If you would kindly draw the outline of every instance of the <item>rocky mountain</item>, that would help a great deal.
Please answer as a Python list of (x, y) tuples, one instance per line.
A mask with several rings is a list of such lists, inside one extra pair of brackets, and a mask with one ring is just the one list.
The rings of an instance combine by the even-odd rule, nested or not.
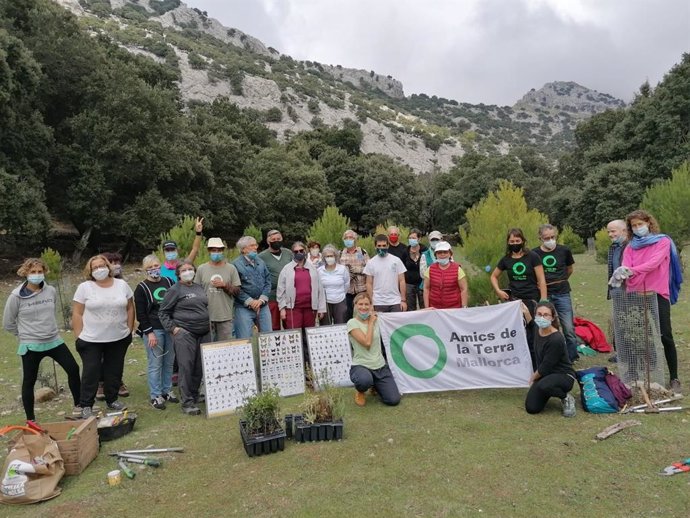
[(554, 156), (572, 143), (572, 133), (577, 121), (594, 113), (623, 106), (622, 101), (573, 83), (555, 82), (529, 92), (512, 107), (479, 104), (475, 105), (423, 94), (405, 96), (402, 83), (389, 75), (310, 61), (297, 61), (238, 29), (225, 27), (207, 13), (176, 0), (55, 0), (79, 16), (83, 27), (94, 35), (103, 34), (132, 52), (145, 55), (174, 69), (178, 75), (181, 97), (188, 102), (209, 102), (220, 96), (226, 96), (241, 107), (250, 109), (283, 140), (322, 125), (342, 125), (346, 119), (358, 120), (363, 132), (362, 152), (389, 154), (419, 172), (452, 167), (453, 156), (461, 156), (470, 149), (485, 153), (506, 152), (513, 146), (532, 145), (546, 155)]

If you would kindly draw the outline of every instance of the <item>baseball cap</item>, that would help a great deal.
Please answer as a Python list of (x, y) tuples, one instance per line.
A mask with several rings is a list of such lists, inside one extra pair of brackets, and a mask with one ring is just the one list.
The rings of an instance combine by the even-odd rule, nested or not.
[(176, 242), (172, 241), (167, 241), (163, 243), (163, 249), (177, 249), (177, 245)]
[(207, 248), (225, 248), (225, 246), (221, 238), (217, 237), (213, 237), (208, 240), (207, 244)]
[(437, 231), (433, 231), (429, 233), (429, 240), (437, 239), (438, 240), (442, 240), (443, 238), (443, 236), (441, 232)]
[(434, 250), (435, 253), (441, 251), (451, 251), (451, 244), (446, 241), (440, 241), (436, 246)]

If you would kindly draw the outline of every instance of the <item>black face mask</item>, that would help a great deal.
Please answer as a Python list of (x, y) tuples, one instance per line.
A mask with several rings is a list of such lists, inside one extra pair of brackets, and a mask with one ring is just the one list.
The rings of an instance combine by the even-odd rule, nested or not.
[(521, 243), (519, 244), (509, 244), (508, 247), (511, 252), (515, 253), (519, 252), (523, 249), (524, 245), (525, 244)]
[(269, 244), (270, 248), (275, 251), (280, 251), (281, 248), (283, 244), (283, 241), (274, 241)]

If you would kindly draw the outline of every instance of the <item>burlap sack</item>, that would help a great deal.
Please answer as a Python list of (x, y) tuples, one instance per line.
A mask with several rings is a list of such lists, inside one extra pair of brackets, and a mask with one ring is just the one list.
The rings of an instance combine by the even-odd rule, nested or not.
[(22, 434), (16, 439), (5, 461), (0, 482), (0, 502), (8, 504), (25, 504), (38, 502), (56, 497), (62, 492), (57, 486), (64, 474), (63, 461), (56, 442), (46, 435)]

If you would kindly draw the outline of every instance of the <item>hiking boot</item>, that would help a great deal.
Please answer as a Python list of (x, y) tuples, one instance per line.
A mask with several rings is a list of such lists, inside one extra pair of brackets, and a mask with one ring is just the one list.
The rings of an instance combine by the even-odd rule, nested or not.
[(178, 399), (172, 391), (170, 392), (162, 395), (163, 398), (166, 402), (175, 404), (180, 402), (179, 397)]
[(187, 415), (200, 415), (201, 411), (197, 406), (193, 405), (183, 405), (181, 408), (182, 412)]
[(71, 416), (72, 418), (77, 419), (81, 419), (82, 417), (83, 410), (81, 406), (75, 406), (72, 411)]
[(127, 386), (122, 381), (118, 392), (118, 396), (121, 397), (127, 397), (131, 394), (130, 393)]
[(127, 405), (117, 400), (107, 404), (107, 408), (110, 410), (121, 411), (123, 411), (127, 409)]
[(671, 393), (672, 391), (674, 395), (682, 395), (682, 393), (681, 382), (677, 379), (672, 379), (670, 383), (670, 387)]
[(205, 403), (205, 394), (201, 393), (203, 394), (199, 394), (195, 399), (195, 402), (196, 404)]
[(96, 400), (101, 401), (105, 400), (104, 387), (103, 382), (99, 382), (99, 383), (97, 391), (95, 398)]
[(562, 399), (562, 413), (563, 417), (574, 417), (576, 413), (575, 400), (571, 394), (567, 394), (567, 396)]
[(610, 357), (608, 358), (608, 362), (613, 363), (617, 363), (618, 361), (617, 354), (615, 353)]
[(356, 391), (355, 396), (355, 404), (358, 406), (362, 407), (366, 405), (366, 393), (364, 392)]
[(161, 396), (158, 396), (158, 397), (151, 399), (151, 406), (156, 409), (163, 410), (166, 408), (165, 402), (167, 401)]
[(93, 415), (92, 407), (82, 407), (81, 409), (81, 413), (80, 417), (83, 419), (87, 419)]

